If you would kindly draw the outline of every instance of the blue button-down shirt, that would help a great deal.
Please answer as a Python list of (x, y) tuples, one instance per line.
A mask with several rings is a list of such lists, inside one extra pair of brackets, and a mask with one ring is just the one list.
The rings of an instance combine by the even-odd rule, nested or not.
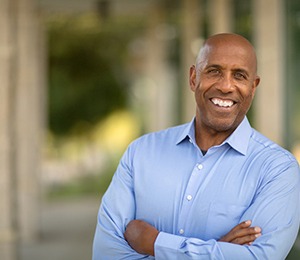
[[(194, 122), (143, 136), (132, 143), (123, 156), (111, 183), (102, 200), (99, 212), (93, 248), (93, 260), (145, 259), (154, 259), (154, 257), (140, 255), (130, 248), (123, 236), (127, 224), (133, 219), (141, 219), (155, 226), (160, 232), (155, 243), (155, 260), (176, 259), (284, 259), (294, 243), (299, 227), (299, 165), (292, 155), (253, 129), (252, 129), (246, 117), (236, 130), (220, 145), (211, 147), (204, 156), (195, 141)], [(262, 227), (262, 236), (258, 237), (252, 245), (244, 246), (217, 241), (239, 223), (246, 220), (252, 220), (252, 225)]]

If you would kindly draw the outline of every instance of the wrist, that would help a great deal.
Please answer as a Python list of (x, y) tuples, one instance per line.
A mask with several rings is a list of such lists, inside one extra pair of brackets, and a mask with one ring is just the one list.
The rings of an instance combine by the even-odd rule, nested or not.
[(148, 236), (148, 240), (146, 240), (150, 242), (147, 244), (146, 253), (148, 255), (155, 256), (155, 242), (157, 237), (159, 233), (159, 231), (155, 229), (151, 232), (149, 232)]

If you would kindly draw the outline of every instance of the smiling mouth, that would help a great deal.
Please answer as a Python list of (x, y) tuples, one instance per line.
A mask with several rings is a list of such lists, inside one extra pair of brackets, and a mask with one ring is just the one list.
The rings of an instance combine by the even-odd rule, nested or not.
[(214, 98), (210, 99), (214, 105), (218, 106), (219, 107), (228, 108), (232, 107), (235, 103), (235, 102), (231, 100), (226, 100), (217, 98)]

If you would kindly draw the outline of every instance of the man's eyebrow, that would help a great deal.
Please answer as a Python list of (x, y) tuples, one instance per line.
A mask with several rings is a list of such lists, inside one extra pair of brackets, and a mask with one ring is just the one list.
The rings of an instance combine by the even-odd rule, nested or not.
[(223, 67), (221, 65), (215, 64), (210, 64), (206, 66), (205, 69), (213, 68), (217, 68), (221, 69)]

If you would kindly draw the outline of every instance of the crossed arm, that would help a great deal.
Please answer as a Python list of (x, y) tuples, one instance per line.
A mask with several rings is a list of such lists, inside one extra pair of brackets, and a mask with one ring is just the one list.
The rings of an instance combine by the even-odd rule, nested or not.
[[(124, 235), (124, 237), (130, 246), (137, 252), (141, 254), (154, 256), (154, 247), (155, 241), (159, 233), (157, 229), (146, 222), (141, 220), (132, 220), (127, 226)], [(261, 235), (261, 227), (251, 227), (251, 221), (249, 220), (241, 223), (236, 226), (227, 234), (222, 237), (219, 241), (222, 242), (227, 242), (240, 245), (251, 245), (254, 240)]]
[[(253, 203), (240, 218), (242, 222), (225, 235), (218, 241), (212, 239), (205, 241), (200, 239), (184, 237), (163, 232), (144, 222), (136, 219), (135, 210), (136, 205), (132, 188), (130, 175), (123, 174), (123, 168), (114, 177), (111, 185), (103, 199), (100, 208), (93, 249), (93, 260), (136, 259), (146, 258), (145, 254), (150, 256), (155, 254), (155, 259), (174, 259), (174, 256), (179, 256), (183, 259), (193, 259), (201, 257), (201, 259), (210, 259), (214, 257), (220, 259), (236, 259), (242, 257), (246, 259), (284, 259), (292, 246), (297, 234), (299, 225), (299, 166), (295, 164), (288, 169), (284, 169), (271, 183), (267, 183)], [(263, 229), (251, 227), (251, 222)]]

